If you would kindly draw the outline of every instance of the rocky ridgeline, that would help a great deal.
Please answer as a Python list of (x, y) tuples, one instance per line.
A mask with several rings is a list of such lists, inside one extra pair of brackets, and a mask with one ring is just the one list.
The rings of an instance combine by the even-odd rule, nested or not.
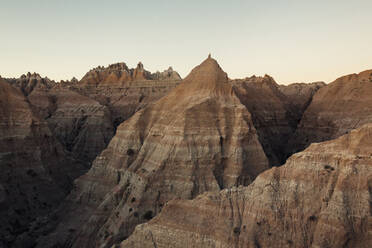
[[(37, 144), (45, 142), (46, 138), (42, 138), (39, 130), (36, 135), (32, 133), (18, 141), (12, 138), (6, 139), (10, 129), (7, 125), (0, 126), (0, 131), (4, 134), (1, 147), (1, 166), (25, 167), (19, 172), (15, 169), (4, 170), (4, 178), (0, 181), (1, 199), (7, 201), (6, 209), (13, 207), (20, 213), (19, 219), (14, 217), (14, 211), (7, 210), (1, 214), (1, 218), (4, 222), (1, 240), (5, 242), (6, 246), (13, 243), (15, 238), (21, 236), (21, 247), (26, 243), (32, 244), (33, 239), (26, 234), (31, 227), (36, 228), (46, 221), (35, 220), (36, 218), (44, 215), (57, 206), (71, 189), (73, 179), (83, 174), (89, 168), (91, 163), (95, 158), (107, 145), (113, 136), (116, 127), (122, 120), (126, 119), (148, 103), (159, 98), (167, 92), (171, 87), (160, 85), (161, 91), (156, 92), (156, 97), (145, 95), (157, 90), (155, 85), (153, 90), (141, 91), (141, 96), (132, 98), (131, 94), (138, 95), (138, 87), (127, 86), (127, 93), (117, 97), (125, 97), (128, 105), (132, 102), (133, 109), (117, 113), (117, 119), (113, 118), (111, 106), (103, 104), (86, 94), (80, 93), (91, 90), (89, 86), (77, 87), (81, 84), (74, 78), (69, 81), (62, 81), (58, 83), (36, 73), (27, 73), (19, 78), (2, 80), (3, 87), (7, 87), (0, 101), (1, 106), (5, 112), (11, 113), (21, 120), (23, 116), (16, 116), (24, 111), (14, 111), (11, 104), (6, 101), (7, 92), (17, 92), (18, 96), (11, 98), (13, 104), (23, 104), (37, 122), (30, 124), (33, 130), (36, 123), (42, 123), (44, 132), (52, 141), (47, 141), (48, 150), (43, 145), (40, 152)], [(47, 167), (52, 164), (52, 168), (60, 166), (61, 172), (59, 183), (63, 181), (61, 188), (53, 181), (48, 182), (56, 185), (50, 187), (47, 193), (41, 177), (48, 178), (49, 174), (43, 175), (40, 168), (34, 169), (31, 160), (29, 165), (28, 156), (41, 156), (45, 152), (49, 154), (48, 149), (56, 150), (57, 156), (43, 156), (41, 161), (36, 162), (34, 167), (41, 166)], [(157, 81), (153, 80), (141, 81), (148, 83), (148, 90), (156, 82), (162, 83), (161, 78), (177, 73), (169, 71), (157, 76)], [(23, 125), (14, 122), (14, 118), (7, 121), (15, 125), (14, 129), (19, 130), (24, 129)], [(22, 147), (28, 148), (27, 152), (23, 152)], [(107, 86), (107, 92), (111, 91), (111, 86)], [(23, 182), (32, 179), (30, 183)], [(137, 80), (129, 82), (135, 84)], [(31, 194), (28, 189), (34, 190)], [(137, 100), (141, 97), (147, 99)], [(22, 185), (14, 188), (14, 185)], [(29, 222), (35, 222), (32, 226)], [(44, 169), (50, 171), (49, 167)], [(13, 220), (12, 224), (7, 222)], [(43, 186), (33, 186), (39, 184)], [(15, 165), (14, 160), (18, 161)], [(11, 183), (7, 182), (12, 179)]]
[[(214, 59), (208, 58), (181, 82), (179, 75), (170, 68), (164, 72), (149, 73), (140, 62), (135, 69), (130, 69), (123, 63), (92, 69), (82, 79), (56, 83), (31, 72), (18, 79), (9, 79), (1, 92), (10, 92), (0, 98), (2, 113), (1, 137), (6, 137), (8, 130), (13, 130), (12, 138), (1, 139), (1, 165), (16, 169), (6, 169), (7, 176), (0, 179), (1, 220), (7, 223), (0, 231), (5, 244), (20, 247), (27, 245), (42, 247), (144, 247), (274, 247), (367, 247), (371, 240), (370, 207), (371, 196), (370, 181), (370, 125), (361, 126), (371, 121), (372, 70), (345, 76), (327, 85), (323, 83), (279, 85), (269, 76), (230, 80)], [(27, 170), (24, 178), (24, 169), (30, 167), (55, 186), (44, 187), (43, 181)], [(71, 187), (71, 181), (89, 168), (93, 160), (90, 170), (77, 179), (69, 196), (57, 207)], [(340, 138), (336, 140), (312, 145), (304, 151), (311, 143)], [(40, 201), (35, 200), (42, 194), (44, 198)], [(17, 205), (17, 212), (10, 208)], [(137, 226), (154, 218), (147, 224)]]
[(81, 79), (80, 83), (83, 84), (98, 86), (110, 85), (119, 86), (124, 86), (128, 82), (135, 81), (158, 80), (162, 81), (165, 80), (181, 80), (179, 74), (170, 67), (166, 70), (162, 72), (151, 73), (151, 72), (145, 70), (143, 65), (140, 61), (136, 68), (129, 69), (125, 63), (120, 63), (112, 64), (107, 67), (100, 66), (91, 70)]
[[(67, 199), (69, 203), (59, 210), (60, 224), (50, 236), (39, 240), (40, 248), (48, 244), (69, 245), (73, 247), (110, 247), (129, 236), (136, 225), (147, 221), (157, 214), (165, 203), (174, 198), (191, 199), (206, 191), (214, 191), (239, 185), (249, 185), (259, 173), (269, 168), (267, 159), (260, 144), (249, 112), (240, 102), (228, 81), (227, 76), (213, 58), (208, 58), (185, 78), (180, 85), (160, 100), (137, 113), (118, 127), (116, 135), (105, 150), (96, 158), (90, 171), (76, 181), (76, 187)], [(70, 228), (77, 231), (73, 233), (69, 232)]]

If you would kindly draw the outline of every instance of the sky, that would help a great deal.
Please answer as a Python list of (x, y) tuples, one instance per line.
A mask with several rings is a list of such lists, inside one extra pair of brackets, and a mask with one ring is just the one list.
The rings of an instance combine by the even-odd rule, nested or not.
[(146, 69), (152, 72), (166, 70), (170, 65), (184, 77), (211, 53), (230, 78), (243, 78), (248, 76), (269, 74), (280, 84), (321, 81), (330, 82), (343, 75), (355, 73), (372, 68), (372, 0), (366, 0), (242, 0), (171, 0), (143, 0), (139, 1), (115, 0), (0, 0), (0, 76), (5, 77), (17, 77), (29, 71), (36, 72), (55, 80), (63, 80), (70, 79), (74, 76), (79, 79), (89, 70), (100, 65), (106, 66), (118, 62), (124, 62), (130, 67), (135, 67), (140, 60)]

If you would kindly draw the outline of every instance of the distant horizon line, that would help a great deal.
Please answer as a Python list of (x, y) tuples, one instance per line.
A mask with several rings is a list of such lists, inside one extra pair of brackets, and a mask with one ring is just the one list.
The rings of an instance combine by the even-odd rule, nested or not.
[[(78, 76), (73, 76), (69, 79), (63, 79), (57, 80), (47, 76), (35, 71), (34, 72), (28, 71), (24, 73), (23, 73), (17, 77), (13, 76), (2, 76), (0, 73), (0, 78), (7, 79), (18, 79), (22, 77), (24, 75), (31, 74), (36, 74), (40, 76), (42, 78), (46, 78), (56, 83), (64, 82), (73, 80), (74, 78), (78, 81), (82, 81), (80, 80), (90, 71), (96, 69), (100, 67), (107, 68), (112, 65), (119, 64), (125, 64), (130, 69), (134, 69), (137, 67), (129, 67), (127, 63), (123, 61), (119, 61), (119, 62), (110, 63), (105, 66), (101, 65), (99, 65), (92, 67), (85, 72), (81, 78), (77, 77)], [(275, 80), (275, 77), (272, 76), (268, 73), (264, 73), (263, 75), (259, 75), (253, 74), (249, 76), (242, 77), (232, 78), (229, 77), (229, 80), (241, 80), (253, 77), (262, 77), (269, 76), (274, 79), (275, 82), (279, 85), (303, 84), (322, 83), (320, 82), (327, 84), (331, 83), (342, 77), (352, 75), (357, 75), (363, 72), (367, 71), (372, 70), (372, 66), (371, 68), (362, 70), (358, 72), (354, 72), (340, 75), (333, 80), (328, 82), (327, 82), (323, 80), (311, 81), (305, 82), (307, 81), (301, 81), (286, 83), (281, 83)], [(165, 71), (170, 68), (171, 68), (180, 75), (182, 81), (191, 71), (185, 76), (181, 76), (179, 71), (175, 70), (171, 65), (167, 67), (169, 68), (163, 70), (149, 71), (150, 73), (161, 72)], [(137, 65), (141, 63), (142, 64), (141, 60), (137, 64)], [(228, 71), (226, 73), (229, 75)], [(145, 65), (144, 68), (146, 70)]]

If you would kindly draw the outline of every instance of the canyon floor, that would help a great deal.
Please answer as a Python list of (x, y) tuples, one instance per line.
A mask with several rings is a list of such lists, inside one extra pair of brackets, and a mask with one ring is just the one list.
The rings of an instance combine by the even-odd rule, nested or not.
[(183, 78), (170, 67), (162, 72), (150, 73), (141, 62), (134, 68), (129, 68), (124, 62), (89, 70), (82, 79), (57, 82), (36, 73), (28, 73), (18, 78), (0, 78), (0, 247), (101, 247), (290, 247), (372, 247), (372, 70), (343, 76), (330, 83), (318, 82), (280, 85), (269, 75), (230, 79), (215, 59), (210, 56)]

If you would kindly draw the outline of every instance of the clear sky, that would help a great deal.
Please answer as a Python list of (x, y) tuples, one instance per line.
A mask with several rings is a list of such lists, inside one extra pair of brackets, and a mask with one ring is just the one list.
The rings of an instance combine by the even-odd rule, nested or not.
[(117, 62), (126, 62), (129, 67), (135, 67), (138, 61), (142, 61), (146, 69), (151, 71), (164, 70), (170, 65), (184, 77), (211, 52), (231, 78), (241, 78), (253, 75), (270, 74), (279, 83), (322, 81), (331, 82), (339, 76), (372, 68), (372, 0), (366, 0), (199, 0), (167, 0), (149, 0), (131, 1), (121, 0), (0, 0), (0, 75), (4, 77), (17, 77), (29, 71), (36, 72), (55, 80), (69, 79), (75, 76), (79, 79), (90, 69), (99, 65), (106, 65)]

